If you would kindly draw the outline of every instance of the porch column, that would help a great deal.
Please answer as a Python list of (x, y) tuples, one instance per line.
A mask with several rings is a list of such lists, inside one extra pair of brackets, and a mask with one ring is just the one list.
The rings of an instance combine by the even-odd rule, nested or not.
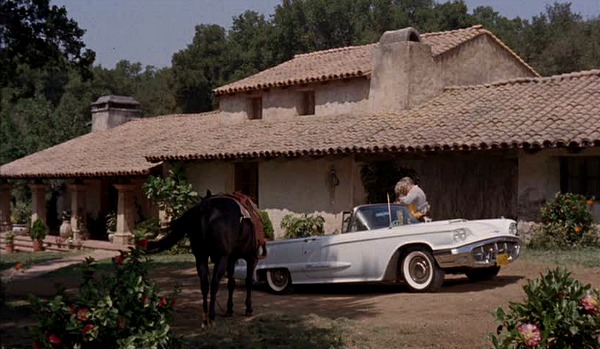
[(113, 240), (114, 245), (115, 244), (125, 245), (130, 243), (130, 240), (133, 235), (132, 233), (134, 226), (135, 211), (133, 194), (134, 188), (137, 186), (130, 184), (115, 184), (114, 186), (118, 191), (117, 223), (116, 230)]
[(12, 228), (10, 204), (11, 196), (11, 185), (3, 181), (0, 185), (0, 231), (10, 231)]
[(37, 219), (41, 219), (46, 225), (46, 203), (45, 198), (47, 185), (40, 183), (29, 184), (32, 192), (32, 200), (31, 205), (32, 211), (31, 222), (32, 226)]
[(86, 208), (85, 201), (85, 190), (86, 186), (83, 184), (76, 183), (78, 184), (67, 184), (67, 190), (69, 191), (71, 199), (71, 225), (73, 233), (73, 240), (80, 240), (81, 238), (82, 230), (84, 230)]

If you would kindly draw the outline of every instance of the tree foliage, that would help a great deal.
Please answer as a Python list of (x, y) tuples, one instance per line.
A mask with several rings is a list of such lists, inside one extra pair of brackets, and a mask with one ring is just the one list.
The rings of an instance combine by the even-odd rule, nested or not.
[(73, 19), (68, 18), (65, 7), (50, 6), (49, 0), (3, 0), (0, 4), (0, 16), (1, 20), (0, 33), (0, 67), (0, 81), (2, 86), (10, 84), (12, 80), (19, 72), (19, 66), (24, 64), (32, 68), (62, 69), (67, 65), (75, 66), (88, 77), (87, 70), (95, 60), (95, 52), (85, 48), (82, 38), (84, 32)]

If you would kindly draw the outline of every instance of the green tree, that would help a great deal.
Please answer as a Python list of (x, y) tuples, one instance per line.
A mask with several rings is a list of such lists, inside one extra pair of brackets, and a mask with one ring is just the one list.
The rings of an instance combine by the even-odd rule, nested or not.
[(227, 44), (225, 28), (217, 25), (198, 25), (192, 42), (187, 48), (176, 53), (172, 57), (175, 96), (178, 104), (182, 110), (187, 113), (210, 111), (215, 107), (216, 103), (212, 96), (212, 89), (224, 83), (231, 72), (232, 67), (229, 61), (229, 48)]
[(11, 85), (14, 78), (18, 74), (20, 65), (26, 65), (32, 68), (60, 69), (67, 65), (77, 67), (84, 75), (89, 77), (89, 69), (95, 58), (95, 53), (86, 48), (81, 38), (85, 31), (80, 28), (76, 22), (68, 17), (65, 7), (50, 6), (49, 0), (3, 0), (0, 4), (0, 16), (2, 24), (0, 28), (0, 67), (0, 86)]

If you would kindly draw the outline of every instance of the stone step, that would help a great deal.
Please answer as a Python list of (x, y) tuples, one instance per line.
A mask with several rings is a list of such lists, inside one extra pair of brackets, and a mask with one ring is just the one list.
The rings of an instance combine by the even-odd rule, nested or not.
[[(57, 243), (57, 236), (47, 236), (44, 240), (44, 247), (46, 250), (59, 251), (71, 251), (79, 249), (89, 249), (113, 251), (127, 251), (130, 245), (117, 245), (107, 241), (91, 240), (82, 240), (79, 245), (75, 245), (72, 249), (65, 242)], [(14, 237), (15, 249), (20, 251), (23, 250), (32, 251), (32, 241), (29, 236), (18, 235)], [(5, 242), (5, 233), (0, 233), (0, 245), (3, 249)]]

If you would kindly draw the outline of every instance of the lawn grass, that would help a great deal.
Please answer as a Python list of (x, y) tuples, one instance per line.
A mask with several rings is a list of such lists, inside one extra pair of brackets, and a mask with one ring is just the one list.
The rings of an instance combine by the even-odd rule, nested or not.
[[(147, 256), (151, 259), (151, 261), (148, 266), (149, 270), (167, 267), (171, 269), (187, 268), (195, 266), (195, 260), (193, 254), (187, 254), (171, 255), (167, 253), (162, 254), (152, 255)], [(41, 275), (42, 278), (53, 278), (68, 275), (79, 275), (79, 272), (81, 264), (75, 264)], [(99, 274), (113, 272), (112, 259), (103, 259), (105, 260), (96, 261), (97, 271)]]
[(588, 268), (600, 268), (600, 248), (596, 247), (585, 247), (587, 248), (582, 248), (563, 250), (541, 250), (525, 248), (522, 252), (520, 258), (524, 260), (537, 263), (558, 265), (566, 267), (572, 266), (576, 266)]
[(73, 252), (51, 252), (47, 251), (45, 252), (38, 252), (34, 253), (30, 252), (21, 252), (8, 254), (4, 254), (0, 256), (0, 271), (1, 271), (15, 267), (19, 262), (24, 268), (35, 264), (39, 264), (47, 262), (58, 259), (70, 257), (78, 254), (83, 253), (81, 251)]

